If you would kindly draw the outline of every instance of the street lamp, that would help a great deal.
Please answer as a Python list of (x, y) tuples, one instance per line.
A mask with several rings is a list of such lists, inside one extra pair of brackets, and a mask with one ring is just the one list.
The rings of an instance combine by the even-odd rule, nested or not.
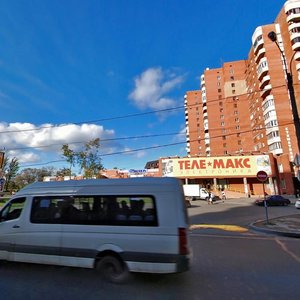
[(297, 153), (298, 152), (300, 151), (300, 122), (299, 117), (296, 100), (295, 98), (295, 94), (294, 90), (292, 72), (291, 65), (293, 58), (296, 53), (295, 51), (290, 61), (289, 68), (288, 70), (287, 65), (287, 63), (286, 58), (284, 53), (281, 49), (278, 43), (277, 39), (277, 35), (274, 31), (270, 31), (272, 32), (269, 32), (268, 37), (272, 42), (275, 42), (281, 54), (283, 61), (284, 61), (286, 78), (287, 82), (287, 86), (289, 93), (292, 110), (292, 112), (294, 123), (297, 141), (298, 149)]

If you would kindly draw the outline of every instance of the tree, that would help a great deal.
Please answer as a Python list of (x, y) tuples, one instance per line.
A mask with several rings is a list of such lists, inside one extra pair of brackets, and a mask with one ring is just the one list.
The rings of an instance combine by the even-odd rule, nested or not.
[(69, 171), (70, 177), (72, 173), (72, 167), (74, 167), (76, 163), (76, 159), (77, 155), (75, 151), (71, 150), (68, 144), (64, 144), (62, 147), (63, 156), (65, 157), (67, 162), (70, 164)]
[(35, 182), (39, 181), (43, 181), (44, 177), (53, 175), (54, 170), (53, 167), (47, 168), (45, 167), (40, 169), (32, 168), (27, 168), (22, 170), (14, 179), (14, 183), (17, 188), (20, 189), (29, 184)]
[(3, 167), (3, 171), (5, 175), (5, 179), (4, 190), (6, 191), (11, 190), (11, 185), (12, 179), (16, 176), (19, 169), (19, 167), (20, 169), (18, 160), (16, 157), (12, 158), (9, 162), (9, 158), (7, 156), (4, 160)]
[(102, 161), (99, 153), (100, 147), (100, 138), (95, 139), (88, 142), (84, 145), (84, 149), (80, 151), (75, 151), (69, 148), (68, 144), (63, 145), (62, 148), (63, 155), (70, 164), (70, 172), (71, 170), (71, 166), (75, 166), (77, 164), (81, 171), (83, 171), (85, 178), (95, 178), (93, 177), (99, 178), (100, 176), (99, 172), (103, 169)]
[(93, 177), (99, 178), (99, 171), (103, 169), (102, 161), (100, 157), (99, 151), (100, 145), (100, 140), (101, 139), (97, 138), (85, 144), (85, 146), (84, 150), (79, 152), (77, 158), (77, 160), (81, 168), (84, 172), (84, 177), (87, 178), (95, 178)]
[(71, 175), (71, 170), (68, 168), (63, 168), (58, 170), (57, 170), (56, 175), (57, 177), (61, 177), (70, 176), (71, 178), (72, 173)]

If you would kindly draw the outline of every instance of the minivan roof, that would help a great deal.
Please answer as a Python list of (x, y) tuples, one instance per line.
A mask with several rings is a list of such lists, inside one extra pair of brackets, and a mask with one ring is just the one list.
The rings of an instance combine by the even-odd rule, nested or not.
[(29, 193), (33, 191), (48, 189), (49, 190), (56, 189), (60, 190), (61, 189), (67, 189), (91, 187), (96, 187), (119, 186), (117, 187), (126, 186), (172, 186), (174, 187), (181, 183), (179, 179), (171, 177), (140, 177), (138, 178), (110, 179), (96, 179), (76, 180), (60, 181), (38, 182), (33, 183), (26, 186), (18, 192), (17, 191), (16, 195)]

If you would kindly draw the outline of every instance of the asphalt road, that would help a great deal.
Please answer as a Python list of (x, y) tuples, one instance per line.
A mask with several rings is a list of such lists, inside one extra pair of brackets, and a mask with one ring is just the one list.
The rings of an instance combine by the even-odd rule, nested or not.
[[(128, 284), (116, 285), (105, 282), (92, 270), (26, 264), (6, 263), (0, 263), (0, 291), (1, 299), (28, 299), (32, 300), (63, 299), (164, 299), (285, 299), (300, 299), (299, 281), (300, 275), (300, 244), (299, 239), (274, 236), (249, 230), (247, 225), (251, 222), (264, 217), (264, 208), (253, 206), (244, 202), (239, 204), (237, 199), (234, 203), (228, 202), (209, 206), (204, 202), (195, 202), (189, 210), (191, 223), (195, 225), (220, 225), (221, 228), (198, 228), (191, 231), (191, 244), (193, 251), (193, 258), (191, 270), (187, 273), (168, 275), (133, 275)], [(269, 211), (273, 215), (289, 213), (289, 210), (295, 213), (294, 207), (283, 207)], [(240, 227), (247, 229), (243, 231), (235, 230)], [(236, 225), (226, 229), (225, 225)]]

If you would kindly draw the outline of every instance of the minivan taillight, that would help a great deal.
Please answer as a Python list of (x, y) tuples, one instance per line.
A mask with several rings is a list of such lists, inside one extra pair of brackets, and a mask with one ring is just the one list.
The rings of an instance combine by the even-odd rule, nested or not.
[(185, 255), (189, 254), (188, 244), (187, 229), (185, 228), (178, 228), (179, 242), (179, 254), (181, 255)]

